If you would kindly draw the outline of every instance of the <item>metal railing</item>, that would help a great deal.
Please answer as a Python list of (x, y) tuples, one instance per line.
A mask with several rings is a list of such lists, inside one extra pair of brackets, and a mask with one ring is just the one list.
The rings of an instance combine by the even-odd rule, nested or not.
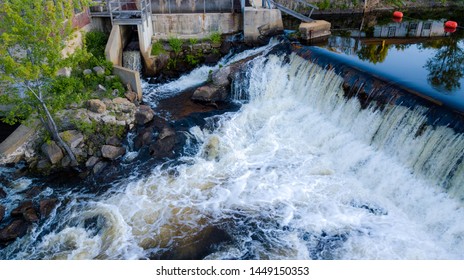
[(105, 11), (109, 14), (112, 24), (116, 23), (120, 25), (133, 25), (142, 24), (142, 28), (148, 27), (148, 22), (151, 18), (151, 0), (111, 0), (107, 1), (101, 1), (101, 6), (107, 6)]
[(318, 7), (311, 4), (303, 0), (293, 0), (309, 7), (311, 7), (311, 10), (308, 16), (306, 16), (293, 10), (282, 5), (272, 0), (263, 0), (263, 7), (272, 8), (276, 8), (287, 14), (306, 22), (310, 22), (314, 21), (314, 20), (310, 18), (315, 8), (317, 11)]

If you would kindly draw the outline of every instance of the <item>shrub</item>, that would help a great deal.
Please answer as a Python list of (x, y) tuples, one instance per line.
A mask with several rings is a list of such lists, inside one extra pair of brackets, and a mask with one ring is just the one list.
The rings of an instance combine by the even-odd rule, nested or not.
[(88, 52), (89, 52), (95, 57), (98, 59), (105, 59), (105, 53), (104, 53), (107, 41), (108, 41), (108, 37), (105, 33), (98, 31), (91, 31), (86, 33), (85, 38), (85, 46)]
[(210, 36), (209, 38), (210, 40), (213, 44), (217, 44), (221, 43), (222, 40), (221, 35), (219, 32), (213, 32)]
[(187, 54), (186, 57), (186, 62), (190, 64), (192, 66), (196, 66), (199, 62), (199, 57), (197, 55), (193, 54)]
[(177, 55), (181, 52), (183, 43), (181, 39), (173, 37), (172, 37), (168, 39), (168, 42), (170, 46), (176, 55)]
[(165, 52), (164, 49), (163, 44), (159, 41), (157, 42), (156, 42), (152, 44), (151, 55), (156, 56)]

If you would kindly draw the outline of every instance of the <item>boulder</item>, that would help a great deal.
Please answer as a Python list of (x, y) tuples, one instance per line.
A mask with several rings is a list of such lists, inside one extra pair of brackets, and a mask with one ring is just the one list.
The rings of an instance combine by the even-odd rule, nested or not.
[(36, 222), (40, 219), (39, 218), (32, 202), (33, 201), (26, 201), (22, 203), (17, 207), (11, 211), (11, 216), (14, 217), (23, 217), (26, 221), (31, 222)]
[(21, 217), (26, 210), (30, 208), (34, 208), (33, 202), (31, 201), (25, 201), (21, 203), (20, 202), (19, 206), (18, 206), (11, 211), (11, 216), (16, 217)]
[(149, 144), (152, 140), (152, 132), (150, 127), (139, 132), (137, 136), (135, 137), (134, 141), (134, 145), (135, 149), (139, 149), (143, 146)]
[(104, 169), (105, 169), (108, 164), (107, 162), (101, 161), (96, 164), (95, 165), (93, 168), (93, 173), (96, 174), (100, 173)]
[(102, 155), (103, 157), (108, 159), (113, 160), (125, 154), (126, 150), (124, 147), (118, 147), (110, 145), (103, 145), (101, 149)]
[(137, 124), (143, 125), (153, 120), (154, 116), (155, 115), (153, 110), (148, 106), (144, 105), (140, 105), (138, 110), (135, 115), (135, 120)]
[(97, 99), (90, 99), (92, 100), (88, 100), (87, 103), (88, 109), (92, 112), (96, 113), (100, 113), (100, 114), (106, 111), (106, 106), (101, 100)]
[(173, 128), (166, 126), (162, 128), (161, 132), (158, 137), (158, 139), (162, 140), (163, 139), (171, 136), (175, 136), (176, 134), (175, 130)]
[(171, 157), (174, 155), (174, 151), (173, 151), (176, 144), (176, 133), (172, 134), (170, 133), (163, 137), (164, 138), (159, 138), (155, 143), (150, 146), (149, 151), (152, 156), (156, 158), (160, 158)]
[(39, 205), (39, 209), (41, 218), (45, 218), (48, 217), (55, 207), (58, 201), (58, 199), (54, 198), (48, 198), (50, 199), (45, 199), (40, 201)]
[(69, 166), (70, 166), (71, 162), (71, 160), (69, 156), (65, 156), (61, 161), (61, 166), (65, 168)]
[(60, 137), (71, 147), (69, 148), (75, 148), (80, 144), (81, 144), (84, 139), (84, 137), (82, 133), (76, 130), (69, 130), (59, 133)]
[(116, 113), (120, 112), (125, 113), (130, 113), (135, 112), (136, 108), (135, 104), (131, 103), (130, 101), (125, 98), (118, 97), (113, 99), (114, 109)]
[(43, 191), (45, 187), (43, 186), (33, 186), (24, 192), (24, 196), (29, 199), (31, 199), (36, 197)]
[(4, 228), (0, 230), (0, 243), (2, 243), (12, 241), (19, 237), (20, 237), (24, 236), (27, 232), (28, 228), (30, 224), (24, 220), (20, 219), (16, 219), (18, 220), (14, 220), (8, 225)]
[(57, 75), (58, 76), (67, 77), (67, 78), (71, 77), (72, 70), (73, 69), (69, 67), (65, 67), (58, 70)]
[(228, 96), (228, 92), (226, 88), (222, 86), (209, 85), (205, 85), (200, 87), (196, 89), (191, 98), (192, 100), (197, 101), (208, 102), (225, 101)]
[(106, 139), (106, 143), (107, 145), (118, 146), (122, 146), (122, 142), (121, 141), (118, 137), (114, 136), (113, 136), (111, 137), (110, 137)]
[(3, 198), (5, 198), (7, 195), (5, 191), (1, 188), (0, 189), (0, 199)]
[(0, 222), (2, 221), (5, 215), (6, 208), (4, 206), (0, 205)]
[(137, 97), (137, 93), (136, 93), (132, 91), (128, 92), (127, 93), (126, 91), (125, 96), (129, 101), (133, 103), (135, 100), (136, 102)]
[(41, 160), (37, 163), (36, 168), (39, 171), (48, 171), (51, 167), (50, 161), (47, 159), (43, 159)]
[(214, 72), (213, 73), (211, 79), (212, 77), (212, 83), (217, 86), (228, 86), (230, 83), (229, 77), (231, 73), (231, 67), (229, 66), (225, 66), (227, 67), (223, 67)]
[(49, 143), (44, 143), (41, 148), (42, 151), (53, 165), (59, 162), (64, 156), (64, 155), (61, 149), (54, 141), (50, 141)]
[(29, 222), (35, 222), (39, 221), (39, 218), (35, 209), (33, 208), (28, 208), (24, 210), (23, 215), (24, 219)]
[(85, 164), (87, 168), (91, 168), (95, 166), (95, 164), (97, 164), (100, 160), (100, 158), (95, 156), (90, 157), (87, 161), (86, 164)]
[(92, 70), (90, 69), (87, 69), (83, 70), (83, 72), (84, 75), (88, 75), (92, 74)]
[(107, 90), (103, 85), (99, 84), (97, 87), (97, 91), (104, 92), (108, 91)]
[(108, 81), (106, 82), (111, 81), (114, 79), (115, 79), (116, 76), (114, 75), (109, 75), (105, 77), (105, 81)]
[(105, 69), (103, 67), (99, 66), (95, 66), (93, 69), (93, 70), (97, 75), (101, 76), (105, 74)]

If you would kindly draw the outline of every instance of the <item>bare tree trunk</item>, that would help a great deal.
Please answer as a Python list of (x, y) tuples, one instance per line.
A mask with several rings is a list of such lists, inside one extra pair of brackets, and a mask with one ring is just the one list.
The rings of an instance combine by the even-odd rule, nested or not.
[(58, 132), (57, 126), (46, 105), (42, 100), (39, 100), (44, 111), (46, 115), (49, 131), (52, 135), (53, 139), (63, 148), (64, 148), (66, 152), (70, 158), (71, 162), (71, 166), (77, 166), (78, 164), (75, 156), (71, 149), (67, 144), (65, 141), (63, 141)]
[(40, 96), (27, 84), (25, 84), (28, 89), (32, 92), (35, 97), (39, 102), (46, 116), (46, 121), (41, 117), (40, 117), (42, 122), (46, 124), (46, 129), (51, 133), (52, 137), (65, 151), (70, 158), (71, 162), (71, 166), (77, 166), (78, 164), (77, 160), (74, 154), (71, 149), (61, 137), (59, 136), (58, 129), (55, 122), (48, 109), (48, 108), (43, 100), (42, 99), (40, 94)]

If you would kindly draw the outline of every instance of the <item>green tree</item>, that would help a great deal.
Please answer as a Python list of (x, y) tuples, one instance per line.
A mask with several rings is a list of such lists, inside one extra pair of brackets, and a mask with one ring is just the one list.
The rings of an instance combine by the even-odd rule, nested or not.
[[(37, 116), (51, 136), (66, 152), (74, 165), (78, 165), (76, 159), (70, 148), (61, 138), (58, 133), (58, 129), (51, 112), (53, 112), (52, 101), (57, 98), (59, 93), (51, 91), (51, 84), (56, 78), (57, 71), (65, 66), (69, 66), (73, 60), (72, 56), (64, 59), (62, 53), (66, 45), (66, 41), (72, 33), (72, 20), (74, 5), (71, 0), (2, 0), (0, 4), (0, 83), (4, 93), (0, 96), (0, 103), (13, 105), (12, 109), (6, 119), (11, 123), (31, 113)], [(91, 1), (85, 0), (79, 2), (86, 6)]]

